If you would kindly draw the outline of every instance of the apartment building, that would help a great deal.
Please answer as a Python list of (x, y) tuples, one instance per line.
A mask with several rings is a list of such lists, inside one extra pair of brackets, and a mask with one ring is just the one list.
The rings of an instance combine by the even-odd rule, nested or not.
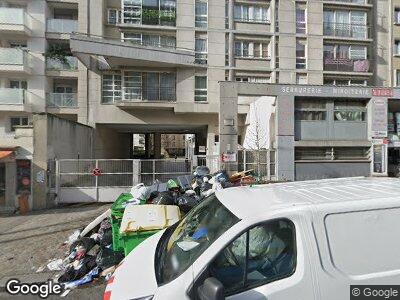
[[(246, 116), (249, 111), (249, 103), (258, 99), (243, 95), (239, 101), (233, 141), (221, 131), (221, 124), (229, 125), (229, 106), (221, 107), (220, 82), (227, 81), (250, 84), (255, 90), (259, 84), (349, 86), (392, 86), (394, 74), (391, 67), (395, 63), (390, 60), (393, 42), (391, 33), (395, 28), (389, 16), (394, 14), (394, 5), (387, 1), (359, 0), (311, 0), (305, 1), (265, 0), (74, 0), (9, 0), (0, 2), (0, 148), (13, 154), (11, 163), (0, 165), (0, 173), (7, 168), (14, 170), (19, 160), (30, 160), (34, 144), (23, 144), (14, 132), (30, 126), (33, 112), (49, 112), (94, 127), (96, 134), (94, 154), (99, 158), (130, 158), (133, 149), (132, 134), (144, 134), (153, 141), (155, 158), (161, 157), (161, 134), (195, 134), (195, 153), (214, 155), (226, 151), (235, 151), (237, 143), (243, 144), (246, 133)], [(357, 114), (347, 114), (348, 121), (368, 128), (368, 99), (351, 96), (351, 107), (345, 107), (350, 103), (336, 103), (333, 95), (322, 101), (310, 101), (303, 97), (296, 98), (296, 123), (300, 128), (314, 121), (328, 121), (326, 110), (330, 110), (329, 124), (335, 125), (333, 111), (344, 109), (363, 111)], [(357, 143), (349, 143), (351, 136), (335, 136), (321, 134), (317, 136), (297, 135), (298, 148), (306, 157), (322, 143), (333, 151), (340, 146), (357, 153), (371, 143), (369, 135), (364, 133)]]

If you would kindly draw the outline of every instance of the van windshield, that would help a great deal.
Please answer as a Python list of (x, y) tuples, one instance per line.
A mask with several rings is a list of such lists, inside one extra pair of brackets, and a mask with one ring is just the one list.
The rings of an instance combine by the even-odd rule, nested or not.
[(158, 283), (161, 284), (167, 283), (180, 275), (217, 239), (231, 227), (240, 220), (232, 213), (219, 201), (214, 194), (206, 199), (196, 207), (189, 212), (186, 216), (173, 230), (165, 241), (164, 249), (159, 249), (161, 253), (160, 257), (156, 262), (156, 271)]

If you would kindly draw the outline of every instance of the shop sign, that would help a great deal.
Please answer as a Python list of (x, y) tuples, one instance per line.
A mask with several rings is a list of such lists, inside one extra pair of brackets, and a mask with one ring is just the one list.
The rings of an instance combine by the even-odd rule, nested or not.
[(373, 138), (383, 138), (387, 137), (387, 128), (388, 124), (387, 115), (387, 102), (385, 98), (380, 99), (376, 98), (377, 99), (373, 99), (372, 114), (371, 134)]
[(373, 88), (372, 91), (372, 96), (377, 97), (393, 97), (393, 89), (387, 88)]
[(221, 158), (222, 160), (222, 162), (236, 162), (236, 154), (232, 153), (234, 154), (224, 153)]

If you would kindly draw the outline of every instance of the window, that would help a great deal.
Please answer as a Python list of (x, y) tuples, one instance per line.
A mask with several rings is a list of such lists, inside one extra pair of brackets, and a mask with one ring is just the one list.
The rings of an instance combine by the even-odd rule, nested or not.
[(324, 70), (331, 71), (363, 72), (369, 72), (370, 68), (370, 62), (368, 58), (368, 50), (367, 46), (355, 45), (330, 45), (326, 44), (328, 45), (324, 45)]
[(207, 76), (195, 76), (195, 101), (207, 101)]
[(296, 74), (296, 83), (299, 84), (307, 84), (307, 74), (298, 74), (300, 73)]
[(195, 27), (206, 28), (208, 25), (208, 3), (205, 1), (200, 0), (196, 0), (195, 3)]
[(306, 54), (306, 41), (304, 40), (297, 39), (296, 42), (296, 69), (306, 69), (306, 59), (307, 61)]
[(121, 94), (122, 78), (120, 74), (104, 74), (103, 76), (102, 89), (102, 103), (111, 103), (122, 100), (121, 99)]
[(344, 121), (365, 122), (366, 120), (366, 106), (365, 102), (359, 101), (336, 100), (334, 102), (334, 120), (337, 121)]
[(234, 17), (235, 21), (247, 22), (264, 23), (268, 23), (268, 11), (267, 7), (262, 6), (248, 5), (235, 5), (234, 10)]
[(124, 32), (122, 37), (123, 41), (130, 42), (134, 44), (141, 44), (146, 46), (159, 47), (165, 47), (174, 48), (176, 45), (176, 38), (173, 36), (165, 36), (153, 35), (137, 33), (128, 32)]
[(324, 35), (332, 36), (349, 37), (364, 39), (368, 37), (367, 12), (351, 10), (353, 11), (330, 10), (326, 10), (324, 13)]
[(347, 86), (367, 86), (367, 80), (365, 79), (336, 79), (326, 78), (328, 79), (324, 79), (324, 85)]
[(253, 227), (244, 233), (226, 247), (209, 266), (209, 271), (211, 276), (216, 278), (223, 284), (226, 296), (237, 294), (243, 291), (278, 280), (291, 276), (294, 273), (296, 265), (296, 250), (295, 227), (291, 221), (282, 219), (268, 222), (264, 224)]
[(326, 111), (326, 102), (321, 100), (296, 100), (295, 105), (295, 120), (298, 121), (325, 121), (326, 119), (327, 112)]
[(10, 120), (10, 131), (13, 132), (15, 131), (15, 127), (18, 126), (25, 126), (29, 124), (28, 117), (11, 117)]
[(345, 160), (362, 161), (369, 160), (370, 154), (370, 147), (296, 147), (295, 152), (295, 160), (298, 161), (316, 160), (329, 161), (335, 160), (338, 161)]
[(395, 73), (396, 71), (396, 86), (400, 86), (400, 70), (396, 70)]
[(169, 26), (175, 26), (176, 12), (176, 4), (174, 0), (124, 0), (123, 3), (122, 15), (122, 19), (123, 23), (132, 24), (160, 25)]
[(236, 41), (235, 44), (235, 56), (241, 58), (249, 58), (264, 59), (268, 59), (269, 57), (269, 44), (265, 43), (258, 42), (242, 41)]
[(307, 33), (306, 32), (306, 10), (304, 6), (299, 4), (296, 4), (296, 33), (303, 34)]
[(270, 77), (252, 76), (237, 76), (235, 79), (235, 81), (240, 82), (260, 83), (270, 83), (271, 81)]
[(400, 55), (400, 40), (396, 40), (395, 42), (394, 49), (394, 54), (396, 55)]
[(115, 25), (119, 23), (120, 23), (121, 15), (121, 11), (117, 9), (108, 9), (108, 24)]
[(400, 24), (400, 8), (395, 8), (394, 15), (394, 23), (396, 24)]
[(23, 80), (10, 80), (9, 85), (10, 88), (16, 89), (20, 89), (27, 90), (27, 81)]
[(195, 42), (195, 62), (199, 64), (207, 64), (207, 39), (205, 38), (196, 37)]

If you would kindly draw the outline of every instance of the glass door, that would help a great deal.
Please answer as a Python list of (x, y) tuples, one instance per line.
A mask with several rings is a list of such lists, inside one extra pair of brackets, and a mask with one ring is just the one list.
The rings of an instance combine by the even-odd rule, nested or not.
[(374, 144), (372, 148), (373, 152), (372, 157), (372, 175), (380, 176), (386, 176), (387, 174), (387, 145), (385, 144)]

